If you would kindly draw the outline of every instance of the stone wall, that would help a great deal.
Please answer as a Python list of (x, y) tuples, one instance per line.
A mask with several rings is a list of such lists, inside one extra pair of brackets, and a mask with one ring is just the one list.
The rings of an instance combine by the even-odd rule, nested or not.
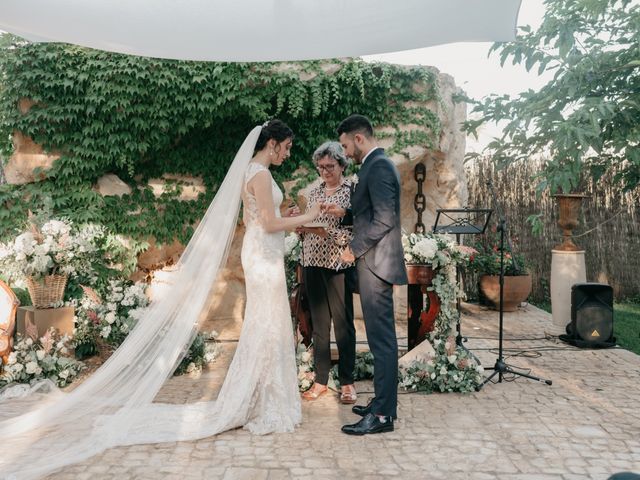
[[(423, 221), (428, 231), (432, 226), (437, 208), (453, 208), (466, 205), (468, 195), (463, 163), (465, 147), (465, 136), (460, 132), (459, 124), (466, 119), (466, 105), (453, 103), (452, 95), (459, 92), (452, 77), (426, 66), (437, 75), (440, 98), (428, 104), (429, 109), (437, 113), (442, 129), (435, 148), (417, 145), (391, 156), (400, 173), (402, 182), (401, 216), (403, 229), (413, 232), (417, 217), (414, 207), (414, 199), (417, 189), (414, 174), (415, 164), (422, 162), (426, 168), (426, 178), (423, 189), (426, 199), (426, 209), (423, 215)], [(225, 319), (236, 320), (241, 318), (244, 310), (244, 280), (240, 263), (240, 250), (244, 229), (238, 226), (228, 263), (212, 291), (210, 302), (211, 308), (208, 318), (217, 321)], [(14, 138), (15, 152), (3, 169), (7, 182), (16, 184), (38, 181), (34, 171), (36, 167), (48, 169), (58, 156), (55, 152), (45, 152), (29, 138), (16, 131)], [(185, 247), (174, 243), (168, 246), (156, 245), (140, 257), (142, 269), (136, 276), (136, 280), (147, 277), (149, 269), (173, 265)], [(183, 199), (188, 200), (202, 192), (204, 188), (198, 178), (168, 178), (154, 179), (149, 183), (157, 195), (163, 193), (166, 183), (178, 181), (184, 186)], [(95, 189), (104, 195), (122, 195), (130, 192), (130, 188), (114, 175), (108, 174), (98, 180)], [(397, 318), (406, 318), (406, 296), (404, 288), (399, 288), (396, 296)], [(20, 102), (20, 110), (24, 113), (34, 104), (25, 100)], [(335, 72), (340, 65), (326, 64), (325, 71)], [(383, 139), (380, 143), (383, 147), (390, 148), (392, 140)], [(382, 132), (389, 129), (383, 125), (377, 125), (375, 130)], [(301, 73), (302, 79), (307, 81), (314, 77)], [(279, 68), (295, 68), (283, 63)], [(423, 85), (415, 85), (417, 89), (426, 87)], [(162, 274), (158, 272), (157, 278), (162, 279)]]
[[(430, 108), (437, 113), (443, 128), (436, 149), (430, 149), (425, 146), (414, 146), (392, 157), (400, 172), (402, 183), (401, 212), (403, 228), (409, 232), (413, 231), (417, 217), (414, 207), (414, 198), (417, 191), (417, 184), (414, 178), (414, 168), (417, 163), (424, 162), (426, 169), (426, 178), (423, 189), (426, 199), (426, 209), (423, 215), (423, 221), (428, 231), (431, 228), (438, 208), (454, 208), (466, 205), (468, 194), (464, 168), (465, 138), (459, 127), (466, 118), (466, 104), (453, 104), (452, 95), (459, 92), (452, 77), (432, 69), (437, 75), (441, 100), (429, 104)], [(239, 226), (233, 244), (233, 248), (227, 266), (213, 291), (211, 302), (212, 307), (208, 316), (208, 323), (211, 328), (219, 328), (219, 322), (242, 318), (244, 307), (244, 288), (242, 271), (240, 263), (240, 248), (244, 229)], [(406, 287), (396, 287), (395, 296), (396, 317), (399, 321), (406, 319)], [(356, 298), (356, 317), (362, 318), (358, 299)], [(382, 147), (391, 147), (390, 141), (380, 141)], [(385, 131), (385, 126), (377, 126), (376, 131)], [(283, 207), (287, 205), (289, 200), (285, 199)]]

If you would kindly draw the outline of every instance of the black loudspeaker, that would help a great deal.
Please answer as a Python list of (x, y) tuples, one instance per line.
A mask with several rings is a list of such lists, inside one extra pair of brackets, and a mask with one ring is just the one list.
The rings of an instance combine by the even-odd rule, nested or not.
[(606, 348), (615, 346), (615, 338), (613, 334), (613, 289), (610, 285), (595, 283), (581, 283), (572, 285), (571, 296), (571, 322), (566, 326), (567, 335), (560, 335), (560, 339), (573, 345), (583, 348)]

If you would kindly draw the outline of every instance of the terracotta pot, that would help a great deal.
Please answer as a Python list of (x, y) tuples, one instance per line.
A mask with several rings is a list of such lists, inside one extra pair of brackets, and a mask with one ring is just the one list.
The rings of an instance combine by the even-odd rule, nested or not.
[(406, 267), (408, 279), (408, 284), (431, 285), (434, 276), (434, 272), (431, 266), (416, 264), (407, 264)]
[(581, 250), (572, 240), (572, 232), (579, 224), (578, 216), (579, 216), (582, 199), (589, 196), (581, 194), (559, 194), (554, 196), (558, 201), (559, 211), (558, 226), (563, 230), (563, 242), (555, 247), (555, 250), (566, 251), (576, 251)]
[[(503, 300), (504, 302), (503, 311), (516, 311), (521, 302), (527, 299), (532, 289), (532, 283), (531, 274), (526, 275), (510, 276), (504, 276), (504, 285)], [(498, 275), (482, 275), (479, 280), (480, 288), (485, 297), (493, 303), (495, 309), (499, 310), (500, 304), (500, 288)]]

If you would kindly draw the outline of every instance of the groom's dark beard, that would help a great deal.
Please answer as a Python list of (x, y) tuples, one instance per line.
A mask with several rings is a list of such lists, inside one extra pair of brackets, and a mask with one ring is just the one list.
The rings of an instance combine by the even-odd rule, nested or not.
[(362, 150), (360, 149), (356, 146), (354, 146), (354, 152), (353, 157), (354, 159), (357, 164), (361, 164), (364, 156)]

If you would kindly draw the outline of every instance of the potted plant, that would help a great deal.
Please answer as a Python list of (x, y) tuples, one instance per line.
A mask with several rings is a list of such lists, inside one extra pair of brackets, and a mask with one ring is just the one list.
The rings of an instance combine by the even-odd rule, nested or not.
[[(500, 309), (500, 259), (501, 253), (499, 245), (491, 241), (488, 245), (479, 243), (476, 246), (477, 253), (473, 255), (469, 263), (470, 269), (479, 275), (479, 291), (485, 298), (489, 300), (495, 309)], [(504, 278), (503, 311), (515, 311), (521, 302), (525, 301), (531, 292), (532, 286), (531, 276), (527, 270), (524, 256), (519, 253), (513, 253), (505, 249), (504, 254)]]

